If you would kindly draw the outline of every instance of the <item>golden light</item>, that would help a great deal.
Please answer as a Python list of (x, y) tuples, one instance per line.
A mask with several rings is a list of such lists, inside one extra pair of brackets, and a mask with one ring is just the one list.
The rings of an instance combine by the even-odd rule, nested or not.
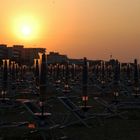
[(32, 31), (31, 27), (30, 27), (27, 25), (22, 27), (21, 31), (24, 36), (27, 36), (31, 35)]
[(39, 31), (40, 33), (41, 27), (40, 20), (36, 17), (29, 15), (31, 16), (27, 15), (28, 16), (24, 15), (20, 15), (22, 16), (17, 16), (14, 20), (12, 27), (12, 31), (18, 39), (23, 40), (31, 40), (36, 39), (39, 35)]

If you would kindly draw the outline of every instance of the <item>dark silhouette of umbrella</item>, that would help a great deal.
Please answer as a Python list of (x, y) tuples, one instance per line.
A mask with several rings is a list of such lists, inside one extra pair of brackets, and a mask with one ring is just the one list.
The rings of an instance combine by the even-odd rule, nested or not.
[(135, 93), (135, 98), (138, 98), (138, 95), (137, 95), (140, 89), (139, 88), (139, 77), (138, 66), (137, 59), (135, 59), (134, 62), (134, 88), (136, 95)]
[(75, 64), (72, 64), (71, 67), (71, 75), (72, 79), (75, 79)]
[(82, 97), (84, 104), (84, 108), (83, 108), (86, 112), (87, 110), (85, 109), (89, 109), (87, 107), (88, 96), (87, 93), (87, 89), (88, 77), (88, 73), (87, 60), (88, 59), (84, 58), (83, 65), (83, 78), (82, 82), (83, 86), (83, 91), (82, 89), (83, 93), (83, 97)]
[(20, 74), (22, 80), (23, 78), (23, 74), (24, 76), (23, 69), (23, 65), (21, 63), (20, 68)]
[(138, 82), (138, 68), (137, 59), (135, 59), (134, 62), (134, 81), (136, 85)]
[(4, 60), (3, 73), (3, 90), (6, 91), (7, 89), (8, 75), (8, 69), (7, 64), (7, 60)]
[(11, 60), (9, 60), (9, 72), (11, 75)]
[(101, 64), (101, 68), (102, 80), (104, 80), (105, 76), (105, 62), (102, 62)]
[(127, 64), (127, 77), (130, 81), (131, 73), (130, 64)]
[(58, 63), (56, 66), (56, 79), (59, 80), (60, 78), (60, 65)]
[(18, 64), (15, 64), (15, 73), (16, 79), (18, 79), (18, 75), (19, 69)]
[(47, 72), (46, 61), (46, 57), (44, 53), (42, 56), (41, 68), (40, 79), (40, 86), (44, 86), (44, 84), (46, 88), (46, 76)]
[(36, 85), (39, 85), (39, 68), (38, 59), (36, 59), (35, 71), (35, 75)]
[(44, 52), (42, 55), (41, 69), (40, 76), (40, 98), (42, 99), (40, 99), (42, 103), (41, 106), (41, 112), (42, 110), (41, 115), (43, 118), (44, 114), (44, 104), (46, 92), (46, 81), (47, 71), (46, 60), (46, 56)]
[(118, 60), (115, 61), (114, 72), (114, 83), (115, 85), (119, 83), (118, 82), (120, 81), (120, 64)]
[(11, 72), (12, 76), (12, 80), (15, 80), (15, 62), (13, 62), (12, 65)]
[(69, 66), (68, 61), (65, 66), (65, 84), (67, 85), (68, 84), (69, 74)]

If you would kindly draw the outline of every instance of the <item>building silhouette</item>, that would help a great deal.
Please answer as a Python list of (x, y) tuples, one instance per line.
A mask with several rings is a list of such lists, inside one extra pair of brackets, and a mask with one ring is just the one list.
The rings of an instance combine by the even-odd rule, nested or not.
[(47, 60), (48, 64), (52, 64), (61, 63), (65, 63), (69, 60), (68, 59), (67, 55), (62, 55), (57, 52), (50, 52), (47, 56)]
[(24, 65), (31, 65), (29, 66), (33, 65), (34, 61), (34, 59), (38, 59), (39, 57), (39, 55), (37, 54), (41, 53), (45, 53), (46, 49), (44, 48), (24, 48), (24, 46), (22, 45), (14, 45), (11, 47), (6, 47), (8, 46), (4, 44), (0, 44), (0, 61), (1, 63), (3, 59), (9, 59), (13, 61), (15, 61), (15, 62), (20, 64), (21, 62)]

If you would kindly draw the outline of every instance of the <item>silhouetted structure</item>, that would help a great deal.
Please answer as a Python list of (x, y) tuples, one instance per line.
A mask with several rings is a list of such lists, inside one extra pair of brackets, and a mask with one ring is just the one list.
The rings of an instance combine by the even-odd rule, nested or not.
[(34, 59), (38, 59), (39, 57), (38, 53), (45, 53), (46, 49), (44, 48), (24, 48), (24, 46), (22, 45), (14, 45), (11, 47), (7, 47), (7, 45), (1, 44), (0, 47), (0, 61), (2, 61), (2, 59), (7, 59), (7, 58), (11, 60), (16, 62), (17, 63), (21, 65), (22, 64), (32, 66), (34, 62)]
[(47, 56), (48, 65), (50, 62), (51, 64), (60, 63), (65, 63), (69, 60), (68, 59), (66, 55), (62, 55), (57, 52), (50, 52)]
[(39, 83), (39, 68), (38, 59), (36, 60), (35, 71), (35, 76), (36, 84), (38, 87)]
[(42, 55), (41, 69), (40, 76), (40, 89), (41, 103), (41, 112), (42, 110), (41, 114), (43, 115), (41, 115), (43, 118), (44, 114), (44, 104), (46, 93), (46, 80), (47, 76), (46, 78), (47, 74), (46, 60), (46, 56), (44, 52)]
[(88, 108), (87, 107), (88, 96), (87, 92), (88, 78), (88, 71), (87, 60), (88, 59), (84, 58), (83, 63), (83, 81), (82, 79), (83, 85), (83, 97), (82, 97), (84, 104), (84, 108), (83, 106), (84, 111), (87, 111)]

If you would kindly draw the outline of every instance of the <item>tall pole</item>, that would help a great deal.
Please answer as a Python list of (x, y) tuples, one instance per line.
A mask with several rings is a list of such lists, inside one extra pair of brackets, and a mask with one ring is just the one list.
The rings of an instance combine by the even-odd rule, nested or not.
[(3, 74), (3, 89), (5, 92), (7, 88), (8, 74), (7, 61), (8, 60), (4, 60)]
[(135, 59), (134, 62), (134, 80), (136, 86), (138, 82), (138, 68), (137, 59)]
[(3, 71), (3, 92), (2, 90), (3, 97), (4, 101), (5, 99), (6, 93), (8, 86), (7, 88), (8, 80), (8, 71), (7, 60), (4, 60)]
[(83, 63), (83, 78), (82, 82), (83, 86), (83, 98), (82, 96), (83, 100), (85, 109), (87, 106), (88, 97), (87, 92), (87, 87), (88, 77), (88, 73), (87, 60), (88, 59), (84, 58)]
[(47, 72), (46, 61), (46, 56), (44, 52), (42, 55), (41, 67), (40, 80), (40, 90), (41, 104), (41, 115), (43, 118), (44, 114), (44, 104), (46, 92), (46, 76)]
[(35, 74), (36, 86), (40, 85), (39, 84), (39, 66), (38, 59), (36, 59), (35, 68)]
[(138, 95), (137, 96), (139, 89), (138, 83), (139, 84), (138, 71), (138, 66), (137, 59), (135, 59), (134, 62), (134, 84), (136, 95), (135, 96), (137, 99)]

